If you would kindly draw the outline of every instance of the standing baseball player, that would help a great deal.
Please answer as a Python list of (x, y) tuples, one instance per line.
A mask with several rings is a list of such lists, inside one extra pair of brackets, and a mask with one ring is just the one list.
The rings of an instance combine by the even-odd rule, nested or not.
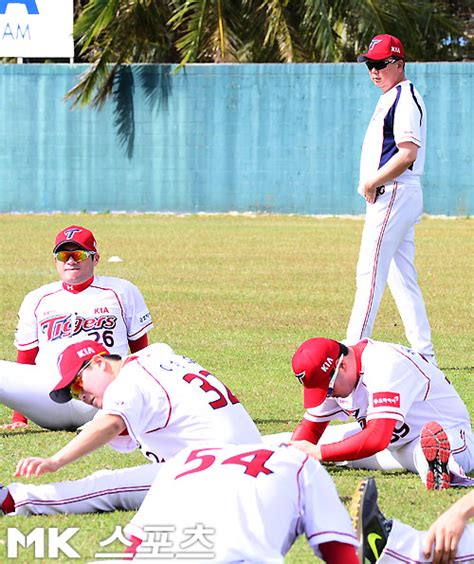
[[(75, 402), (65, 409), (52, 403), (48, 395), (53, 382), (57, 380), (56, 363), (58, 356), (69, 344), (89, 338), (105, 345), (113, 353), (123, 355), (140, 350), (148, 345), (148, 333), (153, 327), (150, 313), (139, 290), (131, 282), (113, 277), (98, 276), (93, 273), (100, 259), (95, 238), (91, 231), (81, 226), (72, 225), (60, 231), (56, 236), (53, 254), (59, 281), (45, 285), (29, 293), (25, 298), (19, 310), (19, 319), (15, 337), (15, 345), (18, 350), (17, 367), (3, 361), (0, 365), (0, 402), (14, 408), (12, 424), (3, 425), (0, 429), (21, 428), (27, 426), (27, 419), (23, 413), (45, 428), (55, 429), (76, 428), (91, 419), (96, 410)], [(36, 365), (39, 370), (27, 368), (23, 365)]]
[(161, 544), (153, 554), (157, 561), (161, 558), (179, 558), (189, 556), (180, 549), (189, 542), (190, 530), (204, 524), (207, 541), (193, 557), (201, 562), (208, 557), (217, 562), (281, 562), (299, 535), (304, 533), (314, 553), (328, 563), (359, 563), (356, 553), (357, 542), (346, 510), (339, 499), (335, 486), (324, 468), (317, 462), (290, 446), (269, 447), (258, 443), (235, 446), (213, 446), (185, 449), (163, 466), (139, 510), (125, 529), (125, 533), (132, 542), (132, 546), (125, 552), (135, 553), (137, 559), (150, 557), (153, 531), (167, 524), (170, 534), (168, 546)]
[(360, 540), (359, 555), (360, 562), (388, 564), (403, 562), (410, 563), (433, 563), (474, 562), (474, 523), (466, 523), (474, 517), (474, 491), (468, 493), (456, 502), (432, 524), (428, 531), (417, 530), (402, 522), (386, 519), (377, 504), (378, 492), (374, 478), (367, 478), (360, 483), (353, 497), (351, 505), (351, 513), (355, 529)]
[(404, 48), (401, 42), (391, 35), (383, 34), (373, 38), (366, 53), (358, 57), (358, 61), (366, 63), (371, 80), (382, 92), (369, 125), (363, 144), (360, 165), (359, 193), (366, 199), (366, 216), (357, 267), (355, 299), (347, 331), (347, 342), (354, 343), (365, 337), (370, 337), (387, 281), (405, 327), (406, 335), (412, 349), (423, 354), (431, 361), (435, 362), (429, 323), (414, 264), (415, 249), (414, 238), (414, 226), (420, 219), (423, 208), (423, 197), (420, 181), (424, 166), (426, 142), (426, 109), (422, 98), (414, 86), (405, 76)]
[[(366, 339), (348, 347), (339, 342), (324, 338), (314, 338), (306, 341), (298, 348), (292, 360), (293, 371), (304, 387), (304, 405), (307, 411), (292, 437), (296, 445), (319, 461), (345, 462), (350, 467), (382, 470), (403, 469), (418, 473), (429, 489), (444, 489), (452, 485), (473, 486), (474, 481), (464, 475), (474, 468), (474, 438), (470, 424), (470, 417), (466, 407), (454, 388), (440, 370), (418, 353), (400, 345), (379, 342)], [(352, 415), (358, 423), (327, 427), (332, 419), (346, 420)]]
[(27, 484), (11, 484), (0, 499), (2, 510), (19, 514), (44, 513), (79, 513), (120, 509), (138, 509), (156, 474), (163, 465), (158, 463), (170, 458), (186, 447), (196, 448), (217, 442), (226, 444), (255, 443), (261, 441), (259, 431), (242, 405), (226, 386), (201, 366), (187, 357), (175, 354), (167, 344), (154, 344), (139, 352), (123, 359), (117, 355), (111, 355), (101, 343), (94, 341), (85, 341), (71, 345), (64, 350), (59, 359), (60, 381), (51, 392), (51, 398), (60, 404), (68, 403), (73, 397), (102, 410), (85, 429), (56, 454), (48, 458), (33, 457), (21, 460), (17, 466), (16, 475), (29, 477), (55, 471), (106, 444), (121, 452), (131, 452), (138, 447), (153, 464), (116, 471), (102, 471), (82, 480), (38, 486)]

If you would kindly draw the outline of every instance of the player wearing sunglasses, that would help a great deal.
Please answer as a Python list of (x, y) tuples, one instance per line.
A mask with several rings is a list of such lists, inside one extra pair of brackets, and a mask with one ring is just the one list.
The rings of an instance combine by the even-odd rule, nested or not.
[[(76, 225), (71, 225), (57, 233), (53, 250), (53, 257), (59, 281), (47, 284), (29, 293), (25, 298), (20, 308), (15, 340), (18, 351), (16, 364), (2, 362), (0, 373), (0, 402), (14, 409), (12, 423), (3, 425), (0, 429), (24, 428), (27, 424), (27, 417), (43, 427), (53, 429), (76, 428), (91, 419), (96, 410), (79, 402), (72, 402), (72, 407), (54, 406), (47, 393), (56, 377), (56, 358), (70, 343), (89, 338), (107, 346), (112, 353), (123, 355), (140, 350), (148, 345), (148, 333), (153, 326), (150, 313), (139, 290), (131, 283), (122, 279), (94, 274), (100, 258), (95, 237), (89, 229)], [(35, 369), (23, 365), (35, 365)]]
[(423, 213), (423, 199), (421, 180), (424, 167), (426, 138), (426, 110), (422, 97), (413, 84), (405, 76), (405, 58), (404, 47), (399, 39), (390, 35), (383, 34), (373, 37), (367, 52), (358, 57), (358, 61), (366, 64), (370, 79), (382, 92), (368, 127), (362, 148), (358, 191), (366, 199), (366, 215), (356, 272), (356, 293), (346, 336), (349, 343), (371, 336), (378, 309), (387, 283), (397, 305), (410, 347), (435, 363), (430, 327), (414, 263), (415, 252), (414, 227)]

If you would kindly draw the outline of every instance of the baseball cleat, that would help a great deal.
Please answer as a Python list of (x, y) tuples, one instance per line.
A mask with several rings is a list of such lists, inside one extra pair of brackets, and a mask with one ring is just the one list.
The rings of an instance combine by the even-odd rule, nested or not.
[(447, 435), (442, 426), (434, 420), (424, 425), (421, 432), (421, 445), (423, 453), (428, 463), (429, 468), (426, 477), (426, 486), (428, 490), (443, 490), (449, 488), (451, 480), (448, 468), (448, 462), (451, 451), (449, 440)]
[(392, 527), (392, 521), (385, 518), (379, 508), (377, 503), (378, 493), (374, 478), (370, 477), (361, 481), (357, 489), (353, 495), (350, 507), (350, 512), (354, 529), (359, 542), (358, 556), (361, 564), (366, 562), (374, 563), (381, 557), (382, 552), (386, 545), (388, 537)]

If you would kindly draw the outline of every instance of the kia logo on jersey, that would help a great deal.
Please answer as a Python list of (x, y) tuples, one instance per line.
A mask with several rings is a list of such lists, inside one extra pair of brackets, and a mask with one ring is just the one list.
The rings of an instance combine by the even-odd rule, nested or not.
[(377, 392), (373, 394), (373, 406), (376, 407), (387, 406), (396, 407), (400, 407), (400, 396), (398, 393), (390, 392)]

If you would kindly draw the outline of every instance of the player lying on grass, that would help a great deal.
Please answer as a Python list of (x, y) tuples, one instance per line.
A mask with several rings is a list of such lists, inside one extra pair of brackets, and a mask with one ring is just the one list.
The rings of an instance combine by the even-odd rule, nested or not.
[(50, 393), (54, 402), (67, 403), (73, 397), (102, 410), (91, 423), (67, 445), (51, 457), (32, 457), (19, 460), (15, 476), (32, 477), (55, 471), (108, 443), (118, 451), (127, 452), (140, 448), (144, 455), (155, 463), (116, 471), (101, 471), (81, 480), (37, 486), (29, 484), (11, 484), (0, 498), (1, 509), (6, 513), (14, 511), (18, 514), (45, 513), (79, 513), (120, 509), (138, 509), (154, 478), (162, 465), (156, 463), (168, 459), (187, 446), (197, 447), (217, 442), (227, 444), (253, 443), (261, 441), (259, 431), (242, 405), (226, 386), (201, 366), (187, 357), (175, 354), (167, 344), (154, 344), (139, 352), (123, 359), (115, 355), (110, 355), (104, 346), (94, 341), (85, 341), (68, 346), (60, 356), (58, 363), (61, 380)]
[(123, 355), (140, 350), (148, 345), (148, 333), (153, 327), (150, 313), (138, 288), (126, 280), (94, 275), (100, 258), (95, 237), (91, 231), (82, 226), (72, 225), (60, 231), (56, 237), (53, 250), (54, 262), (59, 280), (42, 286), (26, 295), (19, 311), (19, 318), (15, 336), (15, 345), (18, 350), (16, 364), (0, 360), (0, 402), (14, 410), (11, 423), (0, 426), (0, 430), (9, 430), (26, 427), (28, 418), (40, 426), (49, 429), (75, 429), (94, 417), (96, 409), (77, 402), (62, 406), (53, 403), (48, 394), (57, 379), (56, 361), (59, 354), (70, 344), (87, 338), (105, 344), (112, 353)]
[[(403, 469), (418, 473), (429, 489), (444, 489), (452, 485), (473, 486), (474, 481), (464, 475), (474, 468), (474, 442), (468, 410), (454, 388), (440, 370), (418, 353), (400, 345), (364, 340), (350, 347), (336, 341), (324, 338), (313, 338), (304, 342), (296, 352), (292, 360), (293, 371), (304, 387), (304, 405), (307, 410), (302, 421), (294, 432), (292, 438), (296, 445), (319, 461), (345, 462), (350, 467), (382, 470)], [(346, 420), (351, 414), (358, 423), (327, 427), (332, 419)]]
[(378, 493), (374, 478), (367, 478), (361, 482), (352, 499), (351, 508), (353, 523), (360, 541), (359, 558), (361, 562), (379, 562), (383, 564), (406, 562), (445, 564), (456, 562), (472, 562), (474, 558), (474, 524), (468, 524), (467, 520), (474, 518), (474, 490), (458, 500), (432, 524), (428, 531), (420, 531), (396, 520), (389, 520), (384, 517), (377, 504)]
[(357, 541), (348, 515), (327, 472), (319, 463), (290, 446), (269, 447), (261, 444), (211, 446), (195, 449), (185, 449), (164, 465), (139, 510), (124, 530), (132, 544), (126, 552), (136, 554), (136, 559), (150, 557), (154, 529), (159, 530), (160, 526), (172, 525), (169, 538), (170, 546), (158, 548), (161, 557), (176, 558), (185, 557), (178, 549), (186, 545), (190, 529), (205, 526), (206, 547), (194, 542), (192, 548), (199, 547), (201, 560), (210, 559), (214, 562), (283, 562), (283, 558), (299, 535), (304, 534), (316, 555), (333, 564), (359, 563), (356, 553)]

